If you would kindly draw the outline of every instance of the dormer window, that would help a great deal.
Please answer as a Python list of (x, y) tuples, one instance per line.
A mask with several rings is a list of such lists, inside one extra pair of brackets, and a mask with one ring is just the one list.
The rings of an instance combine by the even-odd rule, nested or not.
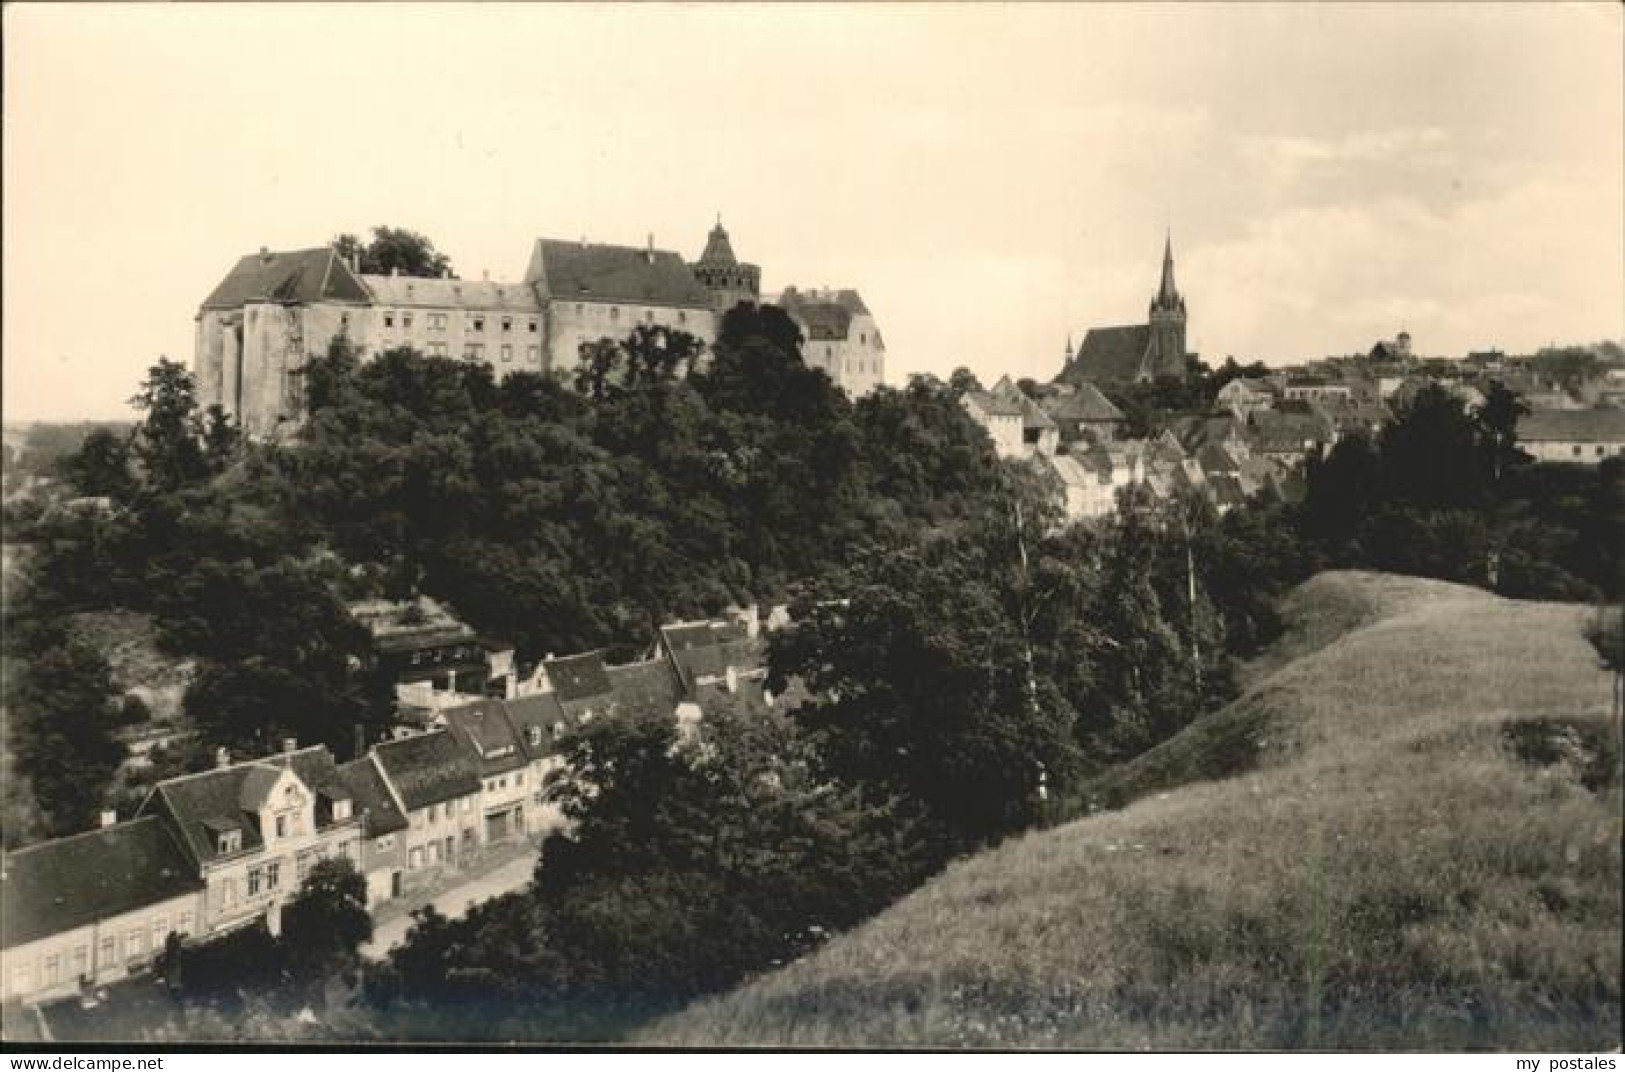
[(233, 853), (241, 849), (241, 831), (233, 830), (221, 832), (217, 835), (217, 851), (221, 854)]
[(335, 821), (347, 819), (351, 817), (351, 802), (347, 799), (338, 799), (333, 802), (333, 816)]
[(533, 726), (528, 729), (528, 742), (533, 747), (539, 747), (542, 742), (542, 729), (538, 726)]

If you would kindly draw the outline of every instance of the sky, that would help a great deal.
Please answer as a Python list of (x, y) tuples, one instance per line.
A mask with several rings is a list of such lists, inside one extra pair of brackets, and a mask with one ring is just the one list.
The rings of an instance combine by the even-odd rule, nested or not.
[(981, 375), (1050, 378), (1088, 326), (1143, 322), (1170, 229), (1192, 347), (1208, 359), (1287, 361), (1359, 351), (1407, 329), (1424, 355), (1625, 337), (1625, 159), (1622, 10), (1617, 4), (886, 5), (7, 5), (4, 11), (4, 419), (120, 417), (145, 370), (160, 354), (191, 362), (196, 308), (239, 256), (261, 248), (305, 248), (382, 223), (427, 233), (465, 278), (519, 279), (536, 236), (660, 246), (696, 258), (719, 212), (741, 258), (762, 265), (764, 292), (790, 285), (858, 287), (888, 341), (887, 380), (969, 366)]

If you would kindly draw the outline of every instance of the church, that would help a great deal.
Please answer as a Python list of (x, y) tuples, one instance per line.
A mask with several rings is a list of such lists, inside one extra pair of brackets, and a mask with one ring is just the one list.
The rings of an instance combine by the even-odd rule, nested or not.
[(1147, 324), (1089, 328), (1075, 355), (1068, 340), (1065, 366), (1054, 382), (1076, 386), (1083, 384), (1116, 385), (1143, 382), (1165, 377), (1185, 379), (1187, 359), (1196, 356), (1186, 353), (1187, 305), (1175, 286), (1171, 234), (1166, 240), (1159, 288), (1150, 303)]

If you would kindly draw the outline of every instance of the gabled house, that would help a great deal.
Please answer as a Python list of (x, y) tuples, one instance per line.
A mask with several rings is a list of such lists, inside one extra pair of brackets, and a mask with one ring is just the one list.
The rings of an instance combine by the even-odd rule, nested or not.
[(1059, 444), (1059, 430), (1057, 424), (1006, 375), (988, 392), (967, 392), (960, 401), (972, 417), (987, 430), (1000, 457), (1028, 457), (1054, 454)]
[(1118, 437), (1127, 417), (1093, 383), (1083, 381), (1076, 385), (1057, 385), (1057, 392), (1040, 401), (1040, 407), (1057, 428), (1059, 444), (1065, 445), (1088, 438), (1101, 443), (1109, 443)]
[(456, 617), (449, 609), (427, 595), (404, 601), (373, 599), (354, 602), (349, 607), (350, 615), (370, 633), (371, 667), (387, 675), (395, 687), (397, 700), (403, 707), (427, 712), (426, 721), (440, 707), (458, 705), (490, 695), (507, 696), (514, 684), (513, 648), (487, 639)]
[(233, 764), (223, 754), (216, 769), (159, 782), (140, 807), (140, 816), (156, 816), (168, 823), (206, 889), (198, 933), (209, 934), (234, 929), (263, 917), (274, 933), (280, 926), (280, 907), (292, 896), (317, 860), (341, 855), (361, 867), (362, 824), (354, 811), (354, 797), (324, 745), (300, 750), (290, 741), (282, 755)]
[(465, 748), (456, 736), (443, 729), (375, 745), (370, 754), (408, 821), (403, 836), (408, 867), (403, 884), (409, 889), (428, 871), (458, 866), (480, 847), (482, 826), (481, 803), (482, 781), (476, 756)]
[(440, 714), (445, 727), (477, 760), (481, 783), (482, 842), (489, 844), (523, 836), (527, 832), (526, 807), (533, 786), (527, 786), (530, 761), (505, 711), (504, 701), (489, 700), (446, 710)]
[(369, 906), (400, 896), (404, 891), (407, 866), (407, 847), (403, 834), (408, 825), (404, 810), (370, 754), (337, 767), (339, 775), (350, 788), (353, 795), (353, 810), (361, 817), (363, 838), (362, 867), (367, 883), (367, 897)]

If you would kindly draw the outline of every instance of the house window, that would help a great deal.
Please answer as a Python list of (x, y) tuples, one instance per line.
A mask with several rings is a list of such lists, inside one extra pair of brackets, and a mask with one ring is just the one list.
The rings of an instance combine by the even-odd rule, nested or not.
[(528, 729), (528, 734), (529, 744), (534, 747), (540, 747), (542, 740), (542, 729), (538, 726), (533, 726)]
[(443, 313), (431, 313), (429, 316), (429, 328), (432, 330), (441, 331), (445, 330), (447, 323), (447, 316)]
[(528, 321), (528, 331), (535, 334), (538, 330), (538, 321), (534, 318), (530, 318)]
[(678, 324), (686, 324), (686, 312), (679, 311), (678, 316)]
[(148, 949), (148, 935), (146, 929), (132, 929), (126, 936), (125, 955), (127, 961), (133, 961), (144, 955)]
[(286, 837), (288, 832), (287, 827), (287, 816), (283, 815), (277, 815), (275, 819), (275, 836), (280, 839)]
[(346, 799), (334, 800), (333, 807), (333, 815), (335, 820), (341, 820), (348, 819), (351, 814), (351, 802)]
[(512, 325), (512, 317), (504, 316), (501, 322), (501, 329), (503, 333), (507, 333), (511, 331)]
[(412, 813), (411, 820), (411, 824), (414, 829), (421, 829), (424, 825), (424, 813), (420, 811)]
[(471, 360), (483, 360), (483, 344), (477, 343), (467, 343), (465, 347), (465, 358)]
[(413, 325), (413, 314), (409, 312), (404, 312), (402, 315), (402, 325), (403, 329), (411, 329)]
[(422, 847), (413, 847), (409, 853), (409, 857), (408, 866), (410, 870), (416, 870), (422, 868), (424, 861), (424, 855)]
[(539, 346), (527, 346), (527, 361), (534, 363), (538, 363), (540, 359), (540, 350)]
[(383, 326), (386, 328), (393, 328), (394, 324), (394, 315), (393, 311), (386, 311), (383, 315)]
[(465, 814), (471, 812), (474, 802), (474, 798), (472, 796), (463, 798), (462, 809)]
[(1604, 446), (1599, 445), (1595, 447), (1595, 455), (1599, 457), (1604, 456), (1606, 452)]
[(485, 329), (485, 318), (482, 316), (474, 316), (472, 322), (473, 326), (473, 330), (483, 332)]
[(504, 363), (511, 362), (513, 354), (513, 346), (505, 344), (500, 347), (500, 355), (501, 359)]
[(29, 966), (25, 963), (21, 963), (14, 969), (13, 980), (13, 986), (14, 992), (21, 994), (29, 992), (31, 988), (31, 980)]
[(1574, 457), (1580, 457), (1582, 454), (1582, 447), (1577, 444), (1573, 446), (1572, 451)]
[(523, 788), (523, 772), (517, 772), (514, 777), (514, 783), (516, 788)]
[(263, 880), (263, 871), (259, 868), (253, 868), (248, 872), (247, 889), (248, 897), (255, 897), (261, 892)]
[(619, 317), (619, 307), (611, 307), (611, 317), (612, 321), (617, 321)]
[(429, 356), (438, 357), (445, 357), (447, 354), (447, 345), (442, 342), (432, 342), (428, 344), (428, 350)]
[(75, 949), (73, 955), (73, 972), (76, 979), (86, 978), (88, 971), (88, 947), (82, 945)]
[(272, 861), (267, 864), (265, 870), (267, 890), (274, 890), (279, 886), (280, 880), (280, 861)]
[(116, 936), (106, 936), (101, 939), (98, 963), (100, 967), (105, 967), (117, 960)]
[(54, 986), (60, 981), (61, 963), (60, 956), (53, 953), (44, 958), (44, 985), (49, 986)]
[(217, 842), (217, 849), (219, 853), (224, 854), (238, 851), (241, 847), (241, 831), (233, 831), (219, 832)]
[(380, 852), (388, 851), (393, 848), (394, 840), (394, 835), (386, 835), (386, 836), (375, 839), (375, 849)]
[(180, 935), (184, 936), (190, 932), (192, 923), (190, 912), (181, 912), (178, 916), (176, 926), (176, 933)]

